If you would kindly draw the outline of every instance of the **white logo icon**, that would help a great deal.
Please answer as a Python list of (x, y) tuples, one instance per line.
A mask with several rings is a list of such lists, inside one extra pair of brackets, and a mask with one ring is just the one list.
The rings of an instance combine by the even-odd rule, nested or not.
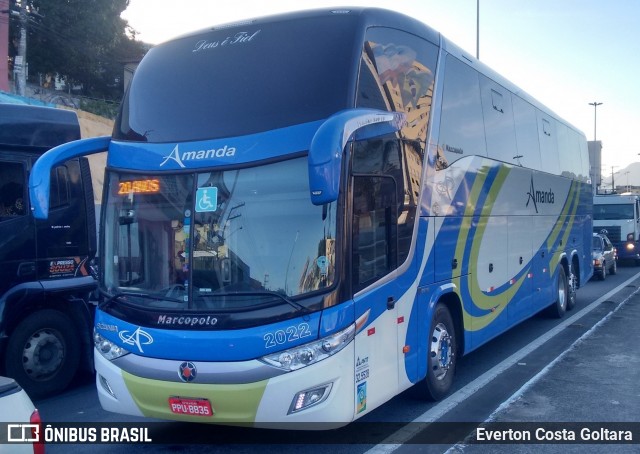
[(8, 424), (7, 429), (7, 442), (40, 442), (40, 426), (37, 424)]
[(119, 332), (119, 337), (125, 344), (130, 345), (134, 345), (138, 348), (141, 353), (143, 353), (142, 345), (148, 345), (153, 343), (153, 339), (151, 335), (139, 327), (132, 333), (127, 330)]

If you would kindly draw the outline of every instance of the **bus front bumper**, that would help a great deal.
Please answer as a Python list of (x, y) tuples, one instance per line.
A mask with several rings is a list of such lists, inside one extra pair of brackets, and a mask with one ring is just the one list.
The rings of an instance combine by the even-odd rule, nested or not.
[[(353, 342), (337, 354), (310, 366), (263, 380), (247, 383), (198, 383), (197, 379), (188, 383), (179, 380), (179, 369), (183, 362), (175, 361), (143, 359), (147, 361), (157, 361), (158, 367), (166, 367), (169, 362), (176, 376), (176, 381), (163, 380), (138, 376), (123, 370), (111, 361), (107, 360), (96, 350), (94, 354), (96, 370), (96, 382), (100, 403), (105, 410), (118, 413), (169, 420), (262, 427), (281, 429), (328, 429), (346, 425), (354, 419), (356, 405), (354, 379), (354, 349)], [(322, 388), (326, 393), (317, 404), (307, 406), (298, 411), (292, 410), (305, 391), (315, 392)], [(204, 362), (193, 362), (196, 368)], [(241, 367), (241, 363), (234, 363)]]

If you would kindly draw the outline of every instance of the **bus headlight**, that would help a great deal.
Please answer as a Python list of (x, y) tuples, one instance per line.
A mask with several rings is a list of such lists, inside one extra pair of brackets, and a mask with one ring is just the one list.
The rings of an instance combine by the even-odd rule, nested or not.
[(129, 351), (119, 346), (100, 335), (97, 331), (94, 330), (94, 336), (93, 334), (95, 348), (108, 360), (113, 360), (130, 353)]
[(296, 370), (318, 362), (335, 354), (345, 347), (354, 339), (355, 331), (355, 323), (343, 330), (313, 342), (290, 349), (262, 357), (260, 360), (270, 365), (288, 371)]

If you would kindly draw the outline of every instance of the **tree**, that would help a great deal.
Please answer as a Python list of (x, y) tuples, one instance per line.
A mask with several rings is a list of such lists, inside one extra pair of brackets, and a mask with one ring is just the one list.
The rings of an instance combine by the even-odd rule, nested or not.
[[(135, 40), (135, 32), (120, 15), (128, 6), (130, 0), (12, 0), (12, 9), (18, 10), (23, 2), (29, 12), (27, 57), (30, 75), (45, 74), (62, 75), (71, 86), (81, 86), (84, 95), (118, 100), (122, 97), (123, 75), (124, 62), (140, 59), (144, 52), (142, 43)], [(12, 21), (12, 37), (18, 34), (19, 23)]]

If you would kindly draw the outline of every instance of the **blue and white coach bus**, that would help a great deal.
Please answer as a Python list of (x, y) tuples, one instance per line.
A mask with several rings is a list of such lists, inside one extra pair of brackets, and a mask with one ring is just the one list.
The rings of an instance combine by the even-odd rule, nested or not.
[[(112, 412), (184, 421), (271, 425), (289, 422), (329, 422), (341, 426), (364, 415), (415, 384), (426, 398), (441, 399), (450, 389), (458, 359), (544, 308), (559, 317), (574, 306), (576, 289), (593, 275), (590, 256), (592, 201), (585, 136), (421, 22), (377, 8), (294, 13), (215, 27), (158, 45), (144, 57), (127, 91), (112, 137), (84, 140), (58, 147), (36, 163), (31, 179), (32, 201), (45, 201), (51, 166), (73, 157), (108, 149), (101, 227), (100, 287), (103, 297), (96, 314), (95, 334), (97, 385), (101, 406)], [(33, 205), (36, 217), (47, 217), (46, 201)]]

